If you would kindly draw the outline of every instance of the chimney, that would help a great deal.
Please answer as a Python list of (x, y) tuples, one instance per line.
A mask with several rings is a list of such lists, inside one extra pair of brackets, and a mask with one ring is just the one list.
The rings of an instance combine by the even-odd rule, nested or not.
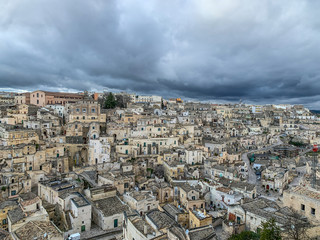
[(146, 236), (148, 232), (148, 228), (146, 224), (144, 224), (144, 233)]

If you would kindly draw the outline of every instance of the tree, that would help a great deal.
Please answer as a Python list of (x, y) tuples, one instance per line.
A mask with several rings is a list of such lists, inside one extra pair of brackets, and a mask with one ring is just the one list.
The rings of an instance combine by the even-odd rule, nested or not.
[(128, 103), (129, 101), (130, 103), (130, 97), (127, 95), (116, 95), (115, 100), (116, 98), (116, 107), (122, 108), (126, 108)]
[(235, 234), (231, 236), (228, 240), (259, 240), (259, 234), (256, 233), (251, 231), (244, 231), (239, 234)]
[(112, 109), (116, 107), (116, 101), (114, 95), (111, 93), (109, 93), (106, 99), (104, 104), (104, 108), (108, 109)]
[(272, 218), (266, 222), (261, 224), (262, 229), (260, 233), (260, 240), (280, 240), (282, 239), (281, 235), (281, 231), (280, 227), (277, 226), (274, 218)]
[(310, 222), (304, 217), (292, 209), (291, 211), (288, 211), (286, 224), (284, 224), (283, 228), (287, 239), (298, 240), (302, 240), (309, 239), (308, 234), (307, 236), (307, 231), (311, 226)]

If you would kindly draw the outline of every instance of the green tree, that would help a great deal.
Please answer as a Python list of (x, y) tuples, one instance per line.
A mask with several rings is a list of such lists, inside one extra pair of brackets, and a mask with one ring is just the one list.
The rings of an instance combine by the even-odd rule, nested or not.
[(244, 231), (239, 234), (235, 234), (231, 236), (228, 240), (259, 240), (259, 234), (256, 233), (251, 231)]
[(104, 108), (108, 109), (112, 109), (115, 108), (117, 103), (113, 94), (111, 93), (109, 93), (106, 99), (104, 104)]
[(260, 233), (260, 240), (280, 240), (282, 239), (281, 234), (281, 229), (277, 226), (274, 218), (272, 218), (266, 222), (261, 224), (262, 229)]

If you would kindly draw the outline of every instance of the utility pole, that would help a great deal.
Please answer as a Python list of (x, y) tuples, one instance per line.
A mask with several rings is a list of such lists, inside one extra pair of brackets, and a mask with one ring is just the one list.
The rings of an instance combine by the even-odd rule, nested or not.
[(318, 158), (317, 157), (318, 145), (314, 144), (313, 147), (313, 171), (312, 175), (313, 173), (312, 180), (312, 187), (315, 188), (316, 182), (317, 166), (317, 162)]

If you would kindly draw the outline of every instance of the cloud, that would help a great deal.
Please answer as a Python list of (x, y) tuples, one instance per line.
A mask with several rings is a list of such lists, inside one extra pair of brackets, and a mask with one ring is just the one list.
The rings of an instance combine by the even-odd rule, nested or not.
[(178, 96), (203, 100), (218, 100), (237, 101), (241, 98), (247, 101), (261, 103), (273, 103), (277, 102), (302, 103), (312, 106), (319, 101), (320, 79), (319, 61), (320, 57), (320, 21), (317, 10), (320, 6), (320, 2), (303, 0), (281, 1), (256, 1), (250, 0), (240, 1), (218, 0), (214, 1), (204, 0), (191, 1), (173, 0), (156, 1), (130, 0), (120, 1), (110, 0), (74, 1), (6, 0), (0, 2), (0, 84), (2, 88), (11, 88), (28, 90), (39, 89), (64, 89), (68, 88), (77, 90), (110, 88), (148, 94), (160, 94), (166, 97)]

